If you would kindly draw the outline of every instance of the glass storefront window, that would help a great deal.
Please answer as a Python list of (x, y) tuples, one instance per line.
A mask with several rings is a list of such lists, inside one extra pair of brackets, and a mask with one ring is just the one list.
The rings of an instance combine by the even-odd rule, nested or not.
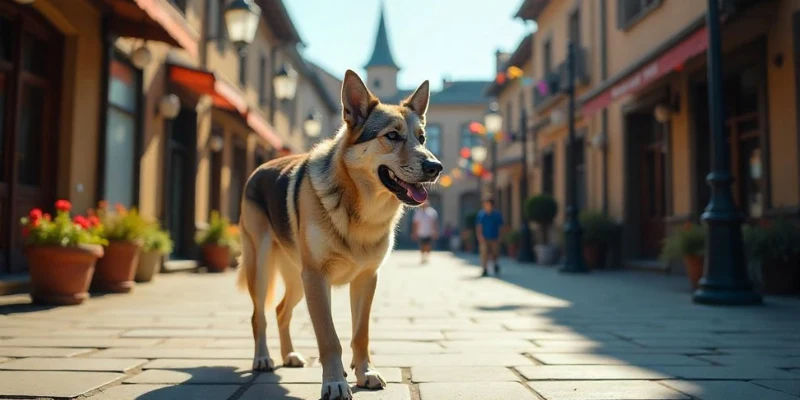
[(135, 205), (136, 170), (137, 166), (136, 151), (138, 93), (140, 89), (140, 84), (136, 70), (132, 67), (117, 60), (111, 60), (108, 94), (108, 108), (106, 125), (104, 154), (105, 164), (104, 189), (103, 198), (111, 204), (119, 203), (129, 207)]

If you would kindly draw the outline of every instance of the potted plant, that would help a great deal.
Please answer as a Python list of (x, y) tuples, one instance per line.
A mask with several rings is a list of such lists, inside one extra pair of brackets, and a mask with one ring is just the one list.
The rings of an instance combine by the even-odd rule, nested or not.
[(209, 220), (208, 227), (204, 230), (198, 233), (197, 242), (201, 247), (204, 261), (211, 272), (223, 272), (231, 265), (232, 251), (237, 248), (235, 229), (230, 223), (228, 219), (220, 216), (219, 211), (212, 211)]
[(780, 218), (768, 224), (756, 227), (743, 227), (743, 236), (745, 240), (745, 245), (749, 258), (759, 267), (761, 285), (763, 292), (771, 294), (788, 294), (797, 290), (800, 279), (800, 229), (786, 219)]
[(595, 211), (587, 211), (582, 213), (579, 217), (583, 232), (582, 238), (583, 244), (583, 257), (588, 267), (595, 269), (604, 268), (609, 245), (613, 239), (617, 229), (616, 223), (603, 213)]
[(542, 244), (537, 244), (534, 248), (536, 253), (537, 263), (545, 265), (552, 265), (556, 263), (558, 257), (557, 248), (549, 243), (549, 230), (558, 212), (558, 205), (553, 197), (545, 194), (541, 194), (527, 199), (525, 211), (527, 219), (538, 224), (542, 232)]
[(519, 250), (519, 243), (521, 238), (521, 234), (519, 230), (513, 230), (504, 234), (503, 239), (503, 243), (505, 244), (507, 251), (509, 257), (516, 258)]
[(476, 244), (477, 239), (476, 232), (476, 228), (477, 212), (470, 212), (464, 216), (464, 224), (465, 228), (462, 232), (462, 242), (465, 252), (469, 253), (473, 253), (477, 249)]
[(687, 274), (693, 289), (698, 288), (698, 283), (703, 274), (705, 242), (705, 229), (700, 225), (688, 223), (681, 229), (672, 234), (665, 240), (661, 250), (660, 259), (666, 262), (682, 260), (686, 268)]
[(134, 208), (129, 210), (117, 203), (114, 213), (107, 210), (105, 201), (99, 203), (97, 213), (104, 227), (103, 235), (108, 241), (104, 256), (98, 261), (96, 271), (92, 285), (92, 289), (99, 292), (114, 293), (128, 293), (134, 288), (134, 278), (144, 235), (147, 228), (147, 224)]
[(79, 304), (89, 297), (88, 290), (94, 272), (97, 259), (103, 255), (103, 245), (108, 242), (98, 234), (103, 229), (97, 217), (85, 217), (80, 215), (70, 218), (71, 203), (66, 200), (60, 200), (55, 203), (56, 211), (55, 219), (36, 208), (31, 210), (26, 217), (21, 218), (22, 230), (26, 240), (24, 251), (28, 264), (31, 281), (31, 296), (34, 302), (46, 304), (65, 305)]
[(143, 239), (141, 252), (139, 256), (139, 260), (135, 275), (135, 282), (150, 282), (161, 266), (163, 256), (170, 253), (173, 247), (173, 243), (168, 232), (161, 230), (159, 224), (152, 224), (145, 233)]

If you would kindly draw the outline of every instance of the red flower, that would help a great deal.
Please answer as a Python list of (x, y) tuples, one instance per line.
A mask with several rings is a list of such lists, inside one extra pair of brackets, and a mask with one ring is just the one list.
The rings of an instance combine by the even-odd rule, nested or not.
[(43, 214), (41, 209), (37, 208), (33, 208), (29, 213), (29, 218), (33, 221), (37, 221), (42, 218)]
[(55, 206), (58, 211), (66, 212), (70, 211), (72, 207), (71, 203), (67, 200), (60, 200), (56, 201)]
[(41, 223), (41, 219), (32, 219), (30, 223), (30, 225), (34, 227), (38, 227)]
[(23, 227), (22, 229), (22, 233), (23, 237), (28, 237), (30, 233), (30, 231), (28, 227)]
[(100, 220), (97, 216), (92, 215), (88, 217), (88, 221), (90, 225), (90, 226), (94, 227), (100, 225), (101, 221)]
[(92, 208), (88, 208), (86, 212), (87, 216), (91, 217), (96, 215), (96, 213), (94, 209)]
[(85, 217), (80, 215), (76, 215), (73, 220), (76, 224), (85, 229), (87, 229), (90, 227), (90, 223), (88, 219)]
[(51, 221), (51, 215), (48, 213), (44, 213), (43, 215), (43, 219), (47, 221)]

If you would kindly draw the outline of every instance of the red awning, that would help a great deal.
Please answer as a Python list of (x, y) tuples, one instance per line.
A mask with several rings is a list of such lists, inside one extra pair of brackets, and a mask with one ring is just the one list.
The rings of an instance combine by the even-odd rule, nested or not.
[(279, 138), (270, 125), (261, 115), (256, 112), (249, 112), (247, 115), (247, 122), (248, 126), (271, 145), (274, 149), (283, 149), (282, 140)]
[(247, 102), (235, 89), (225, 82), (220, 80), (211, 72), (199, 70), (187, 67), (173, 65), (169, 67), (169, 76), (171, 81), (184, 87), (197, 94), (209, 95), (212, 98), (214, 107), (238, 112), (244, 116), (248, 110)]
[(708, 37), (707, 30), (704, 26), (673, 47), (665, 52), (655, 60), (645, 65), (634, 72), (622, 78), (615, 84), (583, 102), (581, 111), (583, 116), (586, 117), (606, 107), (614, 101), (625, 96), (633, 94), (682, 65), (685, 61), (705, 51), (708, 46)]
[(165, 0), (102, 0), (110, 9), (110, 16), (109, 27), (115, 34), (124, 37), (131, 37), (159, 41), (175, 46), (183, 48), (193, 57), (197, 57), (198, 49), (199, 34), (191, 27), (183, 16), (171, 5)]

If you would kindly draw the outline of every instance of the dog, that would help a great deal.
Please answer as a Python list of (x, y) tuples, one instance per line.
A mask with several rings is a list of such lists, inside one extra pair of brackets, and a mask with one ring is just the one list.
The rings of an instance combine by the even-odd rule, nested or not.
[(349, 284), (353, 330), (351, 344), (353, 358), (350, 367), (355, 374), (358, 387), (380, 389), (386, 386), (384, 378), (371, 365), (369, 347), (369, 329), (371, 306), (378, 278), (378, 269), (390, 255), (394, 242), (394, 232), (405, 208), (418, 206), (427, 199), (427, 191), (437, 180), (444, 167), (425, 146), (425, 124), (430, 95), (429, 82), (425, 81), (407, 98), (398, 105), (385, 104), (372, 94), (355, 72), (348, 70), (343, 81), (341, 95), (343, 124), (334, 137), (318, 144), (307, 153), (274, 159), (258, 167), (248, 178), (243, 192), (240, 225), (242, 244), (238, 282), (248, 290), (253, 303), (252, 327), (255, 346), (253, 370), (272, 371), (274, 365), (267, 348), (265, 311), (272, 308), (278, 274), (282, 277), (285, 289), (284, 297), (276, 307), (283, 367), (303, 367), (307, 362), (293, 348), (290, 332), (292, 309), (305, 297), (318, 345), (323, 378), (321, 397), (327, 400), (352, 399), (352, 394), (342, 362), (342, 351), (331, 314), (331, 287)]

